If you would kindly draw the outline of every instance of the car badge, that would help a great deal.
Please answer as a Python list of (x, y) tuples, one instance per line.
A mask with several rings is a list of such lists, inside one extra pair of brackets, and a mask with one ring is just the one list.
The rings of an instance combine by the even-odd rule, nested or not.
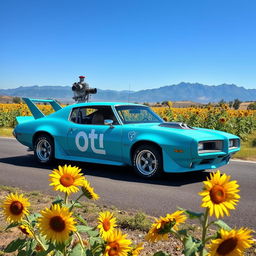
[(130, 141), (133, 141), (136, 135), (136, 132), (135, 131), (131, 131), (128, 133), (128, 137)]

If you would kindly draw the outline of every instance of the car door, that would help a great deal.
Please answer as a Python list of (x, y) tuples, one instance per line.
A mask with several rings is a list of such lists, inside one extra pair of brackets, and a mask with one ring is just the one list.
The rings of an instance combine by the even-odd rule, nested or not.
[[(110, 106), (91, 106), (89, 107), (74, 108), (70, 116), (70, 125), (67, 136), (68, 154), (72, 156), (76, 156), (81, 157), (114, 161), (122, 161), (122, 146), (121, 142), (122, 130), (122, 125), (119, 125)], [(104, 125), (104, 120), (113, 118), (113, 125)]]

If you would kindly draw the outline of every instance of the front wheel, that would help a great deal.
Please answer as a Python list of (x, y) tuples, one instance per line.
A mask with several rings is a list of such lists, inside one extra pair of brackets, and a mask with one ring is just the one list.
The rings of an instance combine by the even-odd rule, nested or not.
[(133, 155), (133, 167), (136, 173), (140, 176), (144, 178), (150, 178), (154, 177), (159, 176), (162, 174), (163, 165), (162, 156), (160, 150), (156, 147), (152, 145), (148, 145), (146, 144), (138, 147), (135, 151)]
[(36, 139), (34, 146), (34, 155), (36, 159), (39, 163), (45, 163), (43, 164), (50, 163), (54, 158), (54, 144), (52, 139), (49, 135), (43, 134), (44, 135), (39, 135)]

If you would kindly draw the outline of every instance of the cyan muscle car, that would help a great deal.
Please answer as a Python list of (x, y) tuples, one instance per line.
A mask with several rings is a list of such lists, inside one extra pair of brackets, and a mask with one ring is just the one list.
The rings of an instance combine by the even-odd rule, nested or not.
[[(186, 124), (177, 122), (165, 122), (148, 107), (143, 105), (124, 103), (81, 103), (67, 106), (63, 108), (54, 100), (39, 100), (23, 98), (34, 116), (17, 117), (18, 124), (13, 133), (19, 142), (34, 150), (35, 158), (41, 163), (48, 163), (54, 159), (61, 159), (113, 165), (132, 165), (137, 174), (146, 178), (156, 176), (164, 172), (185, 172), (216, 168), (227, 164), (234, 153), (240, 150), (240, 138), (234, 135), (220, 131), (186, 126)], [(55, 112), (46, 117), (33, 102), (47, 102), (51, 104)]]

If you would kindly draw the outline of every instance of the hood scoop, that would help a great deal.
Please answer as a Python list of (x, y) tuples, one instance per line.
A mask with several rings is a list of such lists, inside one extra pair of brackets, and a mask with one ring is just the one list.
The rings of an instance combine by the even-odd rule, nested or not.
[(163, 127), (165, 127), (179, 129), (193, 129), (193, 128), (189, 126), (185, 123), (179, 122), (165, 122), (163, 123), (162, 123), (158, 126)]

